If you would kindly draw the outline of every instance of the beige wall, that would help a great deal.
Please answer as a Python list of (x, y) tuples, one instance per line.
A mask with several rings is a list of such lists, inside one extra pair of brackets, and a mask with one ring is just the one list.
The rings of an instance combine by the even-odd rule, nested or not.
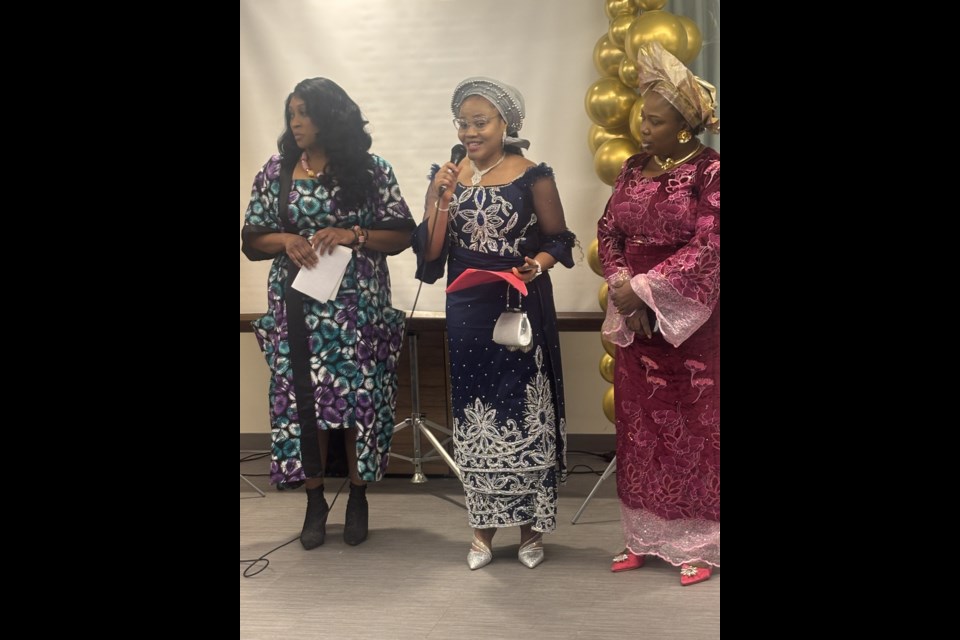
[[(597, 333), (570, 332), (561, 334), (561, 343), (566, 391), (566, 412), (569, 434), (614, 434), (614, 428), (604, 415), (602, 409), (602, 397), (610, 385), (599, 375), (599, 362), (604, 352)], [(240, 333), (240, 433), (269, 433), (267, 398), (269, 372), (252, 333)]]

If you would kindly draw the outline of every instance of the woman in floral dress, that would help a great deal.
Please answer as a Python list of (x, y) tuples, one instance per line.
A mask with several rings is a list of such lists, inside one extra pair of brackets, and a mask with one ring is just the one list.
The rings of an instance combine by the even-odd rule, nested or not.
[[(273, 156), (256, 176), (243, 228), (243, 251), (251, 259), (273, 259), (267, 290), (268, 312), (252, 324), (271, 371), (269, 392), (272, 428), (271, 481), (283, 488), (306, 484), (308, 505), (300, 542), (308, 550), (324, 543), (328, 506), (323, 495), (323, 469), (330, 429), (346, 429), (345, 442), (351, 482), (343, 539), (354, 546), (368, 537), (366, 482), (381, 480), (386, 467), (393, 429), (397, 382), (396, 368), (404, 332), (405, 314), (391, 307), (390, 280), (385, 257), (408, 248), (414, 223), (389, 163), (368, 151), (372, 143), (359, 107), (332, 81), (318, 78), (301, 81), (286, 100), (286, 128), (278, 142), (279, 155)], [(335, 244), (355, 249), (334, 300), (318, 301), (289, 286), (298, 271), (318, 264), (317, 253), (333, 252)]]

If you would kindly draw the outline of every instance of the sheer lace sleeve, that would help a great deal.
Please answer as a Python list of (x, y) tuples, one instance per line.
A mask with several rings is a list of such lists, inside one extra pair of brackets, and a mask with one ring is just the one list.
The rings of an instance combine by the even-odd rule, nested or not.
[(572, 250), (576, 243), (576, 237), (566, 226), (563, 208), (552, 169), (543, 163), (529, 171), (526, 177), (531, 183), (531, 190), (539, 231), (539, 245), (536, 249), (550, 254), (560, 263), (569, 268), (574, 266)]
[[(621, 280), (629, 279), (632, 275), (624, 255), (624, 246), (626, 236), (616, 223), (615, 217), (611, 211), (610, 207), (613, 197), (612, 194), (598, 223), (598, 254), (604, 273), (605, 280), (611, 285)], [(631, 158), (621, 167), (621, 171), (615, 183), (614, 193), (618, 192), (624, 188), (625, 175), (636, 163), (635, 158)]]
[(697, 190), (696, 231), (688, 243), (648, 272), (631, 278), (631, 286), (637, 294), (657, 315), (664, 338), (674, 346), (679, 346), (707, 321), (719, 297), (720, 289), (720, 162), (718, 157), (705, 163), (696, 178)]

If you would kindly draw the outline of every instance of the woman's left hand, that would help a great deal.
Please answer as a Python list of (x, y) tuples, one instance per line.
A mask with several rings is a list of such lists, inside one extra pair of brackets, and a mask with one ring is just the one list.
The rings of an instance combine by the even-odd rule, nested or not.
[(311, 238), (310, 243), (321, 255), (325, 253), (332, 254), (336, 245), (349, 245), (354, 242), (355, 236), (353, 230), (334, 227), (327, 227), (317, 231)]
[(626, 318), (626, 326), (637, 335), (643, 334), (648, 339), (652, 337), (652, 332), (650, 326), (646, 305), (644, 303), (644, 308), (640, 310), (633, 315)]
[(536, 260), (529, 257), (525, 257), (526, 266), (521, 268), (513, 267), (512, 270), (513, 274), (525, 283), (529, 283), (538, 276), (538, 264)]

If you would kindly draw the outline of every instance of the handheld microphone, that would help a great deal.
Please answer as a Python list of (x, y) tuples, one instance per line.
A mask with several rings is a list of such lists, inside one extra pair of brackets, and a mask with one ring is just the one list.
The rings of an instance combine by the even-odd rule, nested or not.
[[(454, 164), (458, 165), (466, 156), (466, 150), (463, 144), (456, 144), (451, 149), (450, 161)], [(443, 185), (439, 190), (439, 194), (443, 194), (446, 189), (446, 185)]]

